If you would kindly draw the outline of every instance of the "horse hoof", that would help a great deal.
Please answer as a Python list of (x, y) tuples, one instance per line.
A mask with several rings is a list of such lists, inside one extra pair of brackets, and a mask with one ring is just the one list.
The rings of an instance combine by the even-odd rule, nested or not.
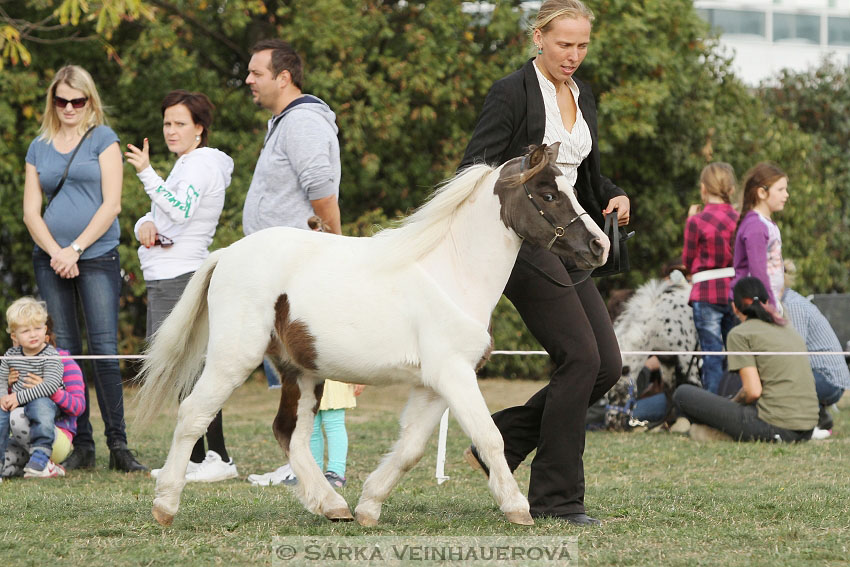
[(340, 508), (332, 510), (325, 513), (325, 517), (331, 521), (338, 522), (344, 522), (353, 521), (354, 518), (348, 508)]
[(154, 505), (152, 509), (152, 514), (156, 521), (161, 525), (166, 527), (171, 525), (174, 519), (174, 515), (168, 513)]
[(534, 526), (534, 521), (529, 512), (527, 511), (521, 511), (517, 512), (507, 512), (506, 517), (509, 522), (513, 524), (530, 526)]
[(367, 515), (361, 512), (357, 512), (355, 518), (358, 524), (364, 527), (373, 527), (377, 526), (378, 522), (377, 518)]

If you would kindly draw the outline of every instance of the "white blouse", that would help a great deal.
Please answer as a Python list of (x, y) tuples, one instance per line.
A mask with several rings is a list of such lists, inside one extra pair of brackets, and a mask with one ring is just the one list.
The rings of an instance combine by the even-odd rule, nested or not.
[(589, 128), (584, 118), (578, 103), (579, 95), (579, 88), (571, 78), (565, 82), (572, 94), (576, 105), (576, 119), (571, 132), (564, 127), (557, 101), (555, 85), (542, 74), (535, 60), (534, 66), (543, 96), (546, 120), (544, 137), (543, 142), (548, 145), (561, 141), (556, 164), (566, 177), (569, 184), (575, 186), (577, 178), (577, 168), (590, 153), (592, 146), (592, 140)]

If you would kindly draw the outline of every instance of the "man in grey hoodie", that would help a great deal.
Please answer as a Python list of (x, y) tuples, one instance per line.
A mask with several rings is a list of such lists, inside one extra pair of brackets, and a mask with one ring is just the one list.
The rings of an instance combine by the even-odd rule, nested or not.
[(315, 214), (322, 218), (336, 235), (341, 233), (338, 200), (341, 170), (335, 113), (320, 98), (302, 93), (302, 63), (300, 57), (287, 42), (277, 39), (261, 40), (253, 46), (246, 80), (256, 104), (274, 113), (268, 124), (268, 129), (243, 208), (243, 231), (248, 235), (268, 227), (285, 226), (309, 230), (307, 219)]

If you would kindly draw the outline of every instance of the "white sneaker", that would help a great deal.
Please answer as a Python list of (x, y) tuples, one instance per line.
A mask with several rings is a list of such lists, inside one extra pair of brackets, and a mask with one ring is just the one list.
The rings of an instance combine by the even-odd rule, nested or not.
[[(194, 472), (198, 470), (202, 463), (196, 463), (192, 461), (189, 461), (186, 473), (187, 475)], [(163, 469), (162, 468), (158, 468), (150, 471), (150, 476), (155, 479), (157, 478), (160, 473)]]
[(40, 471), (29, 467), (24, 467), (24, 478), (45, 478), (64, 477), (65, 475), (65, 469), (60, 465), (55, 464), (52, 460), (48, 460), (44, 468)]
[(297, 483), (297, 479), (289, 463), (287, 463), (274, 471), (263, 474), (251, 474), (246, 478), (252, 485), (261, 486), (275, 486), (281, 484), (293, 485)]
[(811, 440), (824, 440), (829, 438), (832, 434), (832, 430), (828, 429), (822, 429), (815, 427), (812, 433)]
[(215, 482), (229, 479), (237, 477), (238, 473), (232, 458), (227, 462), (223, 461), (217, 452), (209, 450), (203, 462), (198, 466), (197, 470), (186, 475), (186, 482)]

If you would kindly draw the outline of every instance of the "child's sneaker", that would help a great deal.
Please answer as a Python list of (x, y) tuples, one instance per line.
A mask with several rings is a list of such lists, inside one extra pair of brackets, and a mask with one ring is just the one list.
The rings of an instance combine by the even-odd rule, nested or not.
[(187, 473), (186, 478), (186, 482), (215, 482), (238, 477), (238, 473), (236, 467), (231, 457), (228, 462), (224, 462), (221, 457), (217, 452), (210, 450), (207, 454), (205, 459), (200, 465), (197, 470), (191, 473)]
[(346, 483), (346, 479), (343, 477), (341, 477), (336, 473), (332, 471), (327, 471), (324, 476), (332, 486), (336, 488), (340, 488), (344, 487)]
[(29, 463), (24, 469), (24, 478), (46, 478), (65, 477), (65, 471), (63, 467), (54, 463), (49, 459), (41, 470), (30, 468)]

